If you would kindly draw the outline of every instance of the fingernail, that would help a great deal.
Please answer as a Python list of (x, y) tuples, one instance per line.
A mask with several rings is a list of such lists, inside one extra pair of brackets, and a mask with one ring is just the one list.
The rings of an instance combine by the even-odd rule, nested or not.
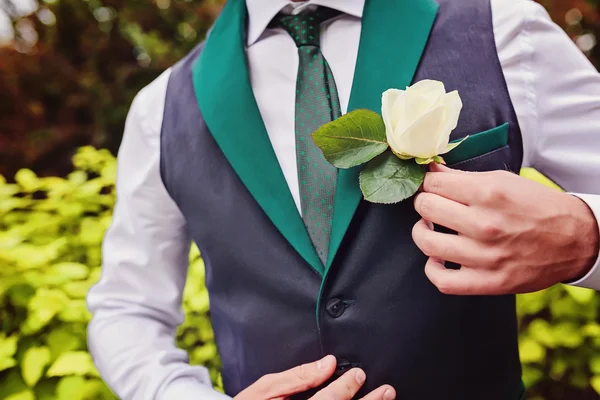
[(395, 392), (389, 389), (384, 393), (383, 399), (386, 400), (393, 400), (396, 398), (395, 393)]
[(329, 355), (327, 356), (326, 356), (317, 362), (317, 368), (320, 369), (326, 369), (327, 367), (331, 362), (331, 356)]
[(358, 384), (361, 385), (365, 382), (366, 377), (365, 373), (361, 370), (360, 369), (356, 371), (355, 375), (355, 379)]

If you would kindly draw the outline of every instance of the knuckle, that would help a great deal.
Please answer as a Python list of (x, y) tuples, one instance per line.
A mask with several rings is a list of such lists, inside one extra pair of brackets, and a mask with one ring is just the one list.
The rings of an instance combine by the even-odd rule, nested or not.
[(504, 202), (506, 197), (505, 190), (502, 186), (496, 183), (491, 183), (483, 192), (482, 199), (485, 204), (495, 205)]
[(440, 192), (443, 188), (443, 183), (439, 176), (439, 174), (434, 173), (430, 173), (426, 175), (426, 177), (424, 187), (427, 192), (436, 193), (440, 193)]
[(504, 230), (501, 222), (490, 218), (489, 218), (482, 220), (479, 224), (479, 229), (481, 237), (488, 240), (493, 240), (503, 235)]
[(265, 374), (256, 381), (257, 384), (268, 384), (272, 381), (274, 380), (275, 374)]
[(308, 381), (310, 376), (307, 366), (303, 364), (295, 368), (294, 371), (295, 377), (300, 381)]
[(430, 256), (431, 256), (435, 253), (436, 245), (435, 240), (429, 235), (422, 235), (419, 239), (417, 245), (425, 255)]
[(295, 386), (295, 390), (301, 392), (307, 391), (312, 388), (311, 381), (311, 375), (309, 372), (309, 368), (305, 365), (301, 365), (295, 368), (294, 367)]
[(486, 261), (487, 266), (491, 269), (501, 269), (505, 262), (509, 257), (509, 256), (503, 249), (495, 248), (488, 251)]
[(426, 219), (431, 216), (433, 209), (432, 199), (431, 195), (426, 193), (422, 193), (417, 196), (415, 203), (415, 209), (422, 217)]
[(495, 283), (495, 288), (494, 292), (498, 294), (503, 294), (511, 292), (514, 279), (515, 278), (511, 278), (511, 274), (503, 271), (498, 273), (494, 283)]

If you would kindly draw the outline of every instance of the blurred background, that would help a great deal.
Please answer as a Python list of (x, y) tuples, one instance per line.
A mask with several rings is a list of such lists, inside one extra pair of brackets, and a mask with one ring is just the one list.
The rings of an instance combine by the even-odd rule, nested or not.
[[(202, 39), (225, 0), (0, 0), (0, 400), (86, 400), (115, 398), (99, 378), (85, 347), (85, 331), (89, 316), (84, 300), (87, 290), (99, 277), (101, 259), (100, 248), (103, 234), (109, 224), (114, 200), (115, 159), (128, 109), (135, 93), (175, 62)], [(543, 292), (519, 296), (520, 346), (524, 377), (531, 400), (600, 399), (600, 298), (594, 291), (558, 285)], [(191, 268), (184, 296), (186, 319), (178, 334), (178, 344), (190, 352), (191, 362), (207, 365), (218, 387), (220, 365), (209, 320), (209, 307), (202, 262), (197, 248), (190, 253)], [(600, 0), (539, 0), (598, 68), (600, 65)], [(534, 171), (527, 170), (523, 175), (553, 185)]]

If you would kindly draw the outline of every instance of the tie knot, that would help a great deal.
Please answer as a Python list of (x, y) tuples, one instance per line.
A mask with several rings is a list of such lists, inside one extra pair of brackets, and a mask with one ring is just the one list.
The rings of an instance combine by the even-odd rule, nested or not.
[(306, 46), (314, 46), (319, 47), (320, 43), (320, 27), (321, 23), (340, 14), (340, 12), (326, 7), (318, 7), (313, 11), (305, 12), (295, 15), (278, 14), (275, 18), (276, 23), (288, 32), (295, 42), (297, 47)]

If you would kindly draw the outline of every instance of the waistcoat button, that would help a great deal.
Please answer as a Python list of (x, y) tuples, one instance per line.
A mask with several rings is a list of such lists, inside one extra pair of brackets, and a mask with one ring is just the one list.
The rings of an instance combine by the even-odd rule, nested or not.
[(329, 315), (334, 318), (337, 318), (341, 316), (345, 312), (346, 306), (345, 302), (344, 302), (339, 298), (333, 298), (329, 300), (328, 300), (326, 304), (326, 310)]

